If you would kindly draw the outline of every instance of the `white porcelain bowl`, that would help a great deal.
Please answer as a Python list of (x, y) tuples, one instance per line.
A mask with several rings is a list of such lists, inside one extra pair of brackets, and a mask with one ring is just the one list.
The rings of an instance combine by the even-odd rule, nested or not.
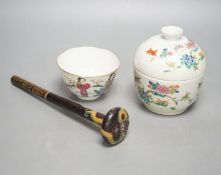
[(107, 50), (93, 47), (78, 47), (76, 48), (72, 48), (67, 50), (60, 55), (57, 60), (57, 63), (60, 69), (65, 83), (69, 90), (76, 96), (80, 99), (85, 100), (94, 100), (98, 98), (106, 92), (107, 92), (115, 76), (120, 64), (119, 60), (116, 55), (111, 52)]

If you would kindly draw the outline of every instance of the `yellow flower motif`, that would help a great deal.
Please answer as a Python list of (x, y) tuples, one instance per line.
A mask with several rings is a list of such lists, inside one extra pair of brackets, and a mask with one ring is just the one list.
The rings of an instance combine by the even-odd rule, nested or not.
[(163, 106), (168, 106), (169, 103), (168, 100), (161, 100), (158, 98), (157, 97), (156, 104)]
[(175, 70), (175, 65), (176, 67), (175, 62), (169, 61), (165, 63), (167, 64), (169, 68), (174, 68)]
[(204, 57), (204, 52), (202, 51), (201, 50), (198, 54), (199, 58), (202, 60)]
[(178, 93), (179, 91), (178, 92), (179, 85), (171, 85), (169, 86), (170, 94)]

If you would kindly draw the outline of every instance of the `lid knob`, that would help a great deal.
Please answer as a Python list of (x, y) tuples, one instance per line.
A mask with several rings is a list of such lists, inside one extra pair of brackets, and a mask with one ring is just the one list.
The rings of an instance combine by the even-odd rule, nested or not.
[(166, 26), (161, 28), (161, 32), (164, 38), (170, 40), (176, 40), (180, 39), (183, 33), (183, 29), (177, 26)]

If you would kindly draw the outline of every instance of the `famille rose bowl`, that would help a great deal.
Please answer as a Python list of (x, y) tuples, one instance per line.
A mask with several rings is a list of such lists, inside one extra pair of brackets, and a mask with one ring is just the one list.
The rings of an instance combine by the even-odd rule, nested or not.
[(118, 69), (120, 64), (119, 60), (116, 55), (111, 52), (107, 50), (93, 47), (79, 47), (73, 48), (67, 50), (60, 55), (57, 60), (57, 63), (60, 69), (65, 83), (69, 90), (78, 98), (84, 100), (94, 100), (98, 98), (108, 91), (113, 81)]
[(203, 52), (197, 44), (183, 36), (182, 35), (183, 31), (181, 28), (174, 26), (166, 26), (161, 29), (162, 34), (156, 35), (147, 40), (140, 45), (137, 50), (134, 57), (134, 73), (136, 90), (139, 98), (142, 101), (146, 108), (155, 113), (165, 115), (175, 115), (183, 112), (197, 99), (205, 71), (206, 63)]

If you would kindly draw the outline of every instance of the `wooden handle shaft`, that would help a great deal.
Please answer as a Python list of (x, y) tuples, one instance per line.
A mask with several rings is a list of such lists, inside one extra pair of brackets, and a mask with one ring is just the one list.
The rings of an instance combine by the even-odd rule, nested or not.
[(12, 84), (19, 88), (20, 88), (27, 92), (35, 95), (42, 98), (46, 99), (46, 97), (49, 92), (49, 91), (46, 90), (34, 84), (19, 77), (15, 75), (11, 77), (11, 80)]
[(49, 92), (46, 97), (46, 100), (71, 112), (77, 114), (83, 118), (94, 123), (98, 125), (101, 125), (103, 121), (104, 115), (100, 113), (90, 109), (86, 108), (79, 104), (65, 98), (57, 95), (53, 93)]
[(46, 100), (69, 111), (79, 115), (82, 117), (84, 117), (85, 109), (87, 108), (85, 108), (81, 105), (65, 98), (57, 95), (53, 93), (50, 92), (46, 97)]
[(35, 95), (48, 101), (54, 104), (72, 112), (79, 115), (87, 120), (91, 121), (99, 125), (102, 123), (104, 115), (100, 113), (94, 111), (84, 107), (81, 105), (65, 98), (57, 95), (42, 88), (34, 84), (15, 75), (11, 77), (11, 80), (12, 84), (21, 89), (31, 94)]

